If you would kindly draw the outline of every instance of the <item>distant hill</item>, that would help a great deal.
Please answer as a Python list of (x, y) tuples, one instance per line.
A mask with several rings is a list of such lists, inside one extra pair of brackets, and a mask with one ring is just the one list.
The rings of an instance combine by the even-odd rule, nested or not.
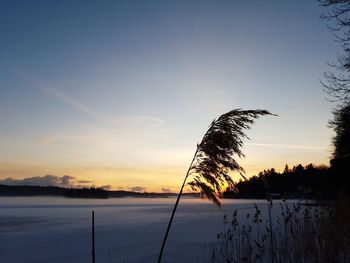
[[(100, 198), (104, 199), (111, 198), (134, 197), (145, 198), (159, 198), (174, 197), (178, 195), (174, 193), (148, 193), (146, 192), (142, 193), (130, 191), (125, 191), (121, 190), (115, 191), (108, 191), (101, 188), (67, 188), (52, 186), (19, 186), (1, 185), (0, 183), (0, 197), (3, 196), (61, 196), (69, 198)], [(199, 194), (195, 193), (188, 193), (183, 196), (192, 197), (199, 197)]]
[(102, 189), (94, 188), (86, 188), (80, 189), (70, 188), (66, 188), (51, 186), (20, 186), (0, 185), (0, 196), (58, 196), (82, 198), (108, 198), (108, 191)]

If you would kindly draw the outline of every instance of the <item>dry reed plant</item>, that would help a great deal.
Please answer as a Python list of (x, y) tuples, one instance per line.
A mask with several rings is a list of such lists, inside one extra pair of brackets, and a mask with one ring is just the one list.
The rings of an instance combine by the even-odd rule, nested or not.
[(299, 203), (293, 204), (285, 202), (281, 202), (279, 207), (273, 207), (279, 210), (279, 215), (274, 220), (269, 222), (268, 216), (263, 216), (259, 208), (256, 204), (254, 214), (245, 214), (246, 219), (244, 224), (240, 224), (238, 217), (238, 210), (234, 210), (231, 219), (224, 215), (224, 231), (217, 236), (217, 240), (212, 246), (210, 258), (208, 262), (213, 263), (269, 263), (273, 262), (280, 263), (330, 263), (334, 262), (341, 263), (350, 262), (349, 237), (344, 231), (349, 231), (347, 222), (338, 222), (343, 218), (339, 213), (345, 212), (337, 205), (311, 205)]

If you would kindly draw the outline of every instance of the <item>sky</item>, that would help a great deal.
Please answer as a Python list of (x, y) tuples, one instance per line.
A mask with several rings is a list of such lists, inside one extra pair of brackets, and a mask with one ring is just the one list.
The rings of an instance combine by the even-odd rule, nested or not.
[(281, 171), (286, 163), (292, 166), (301, 163), (328, 164), (331, 154), (331, 142), (332, 132), (327, 126), (334, 105), (326, 100), (320, 81), (323, 72), (328, 70), (327, 62), (334, 61), (339, 48), (325, 22), (319, 16), (323, 10), (314, 0), (274, 1), (194, 1), (79, 1), (75, 0), (65, 1), (5, 1), (0, 1), (0, 183), (18, 184), (22, 182), (74, 186), (103, 186), (110, 189), (149, 191), (177, 191), (182, 181), (196, 147), (213, 119), (232, 109), (265, 109), (279, 115), (260, 118), (248, 133), (250, 139), (245, 142), (244, 151), (246, 158), (239, 161), (249, 176), (271, 167)]

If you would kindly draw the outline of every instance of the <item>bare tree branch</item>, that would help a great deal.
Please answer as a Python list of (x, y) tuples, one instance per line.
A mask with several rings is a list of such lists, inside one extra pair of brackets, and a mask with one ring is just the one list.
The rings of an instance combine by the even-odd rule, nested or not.
[(337, 42), (341, 43), (344, 52), (341, 56), (339, 54), (335, 63), (329, 63), (329, 66), (333, 68), (334, 72), (324, 72), (324, 79), (321, 83), (329, 97), (329, 100), (335, 102), (350, 102), (350, 0), (319, 0), (321, 6), (328, 8), (329, 10), (321, 14), (321, 18), (326, 20), (333, 24), (327, 26), (335, 37)]

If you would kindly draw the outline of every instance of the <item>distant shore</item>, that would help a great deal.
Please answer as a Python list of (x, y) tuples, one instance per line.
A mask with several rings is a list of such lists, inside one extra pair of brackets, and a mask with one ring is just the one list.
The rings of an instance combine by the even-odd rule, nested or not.
[[(78, 198), (97, 199), (120, 198), (175, 198), (179, 194), (170, 192), (168, 193), (146, 192), (140, 192), (120, 190), (107, 190), (100, 188), (68, 188), (53, 186), (41, 186), (13, 185), (0, 185), (0, 197), (19, 196), (58, 196), (68, 198)], [(222, 199), (265, 199), (267, 198), (253, 193), (249, 194), (241, 194), (237, 193), (233, 194), (230, 192), (224, 192)], [(308, 199), (307, 197), (299, 194), (292, 194), (287, 197), (283, 197), (277, 193), (276, 196), (271, 195), (271, 199)], [(199, 198), (201, 197), (200, 193), (184, 193), (182, 197), (185, 198)]]
[[(67, 188), (52, 186), (37, 186), (15, 185), (17, 186), (9, 185), (0, 185), (0, 197), (3, 196), (60, 196), (68, 198), (95, 198), (99, 199), (118, 198), (132, 197), (147, 198), (164, 198), (175, 197), (178, 195), (175, 193), (166, 193), (144, 192), (139, 192), (119, 190), (115, 191), (107, 190), (100, 188)], [(188, 197), (199, 198), (201, 194), (197, 193), (185, 193), (183, 197)]]

